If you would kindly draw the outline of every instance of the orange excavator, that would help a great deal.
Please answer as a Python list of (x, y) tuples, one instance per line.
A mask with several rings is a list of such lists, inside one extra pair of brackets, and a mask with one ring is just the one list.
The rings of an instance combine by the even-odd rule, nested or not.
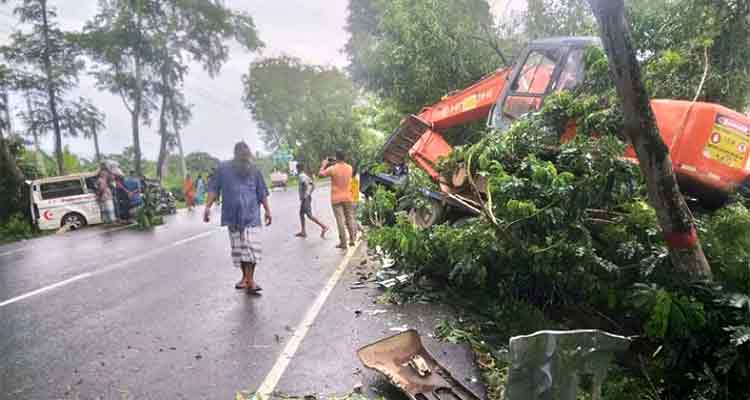
[[(456, 172), (451, 182), (446, 182), (435, 169), (438, 159), (450, 155), (452, 148), (441, 133), (449, 128), (485, 119), (491, 128), (506, 130), (514, 120), (527, 113), (538, 111), (547, 96), (558, 91), (574, 89), (583, 82), (585, 71), (584, 53), (587, 47), (601, 45), (599, 39), (594, 37), (566, 37), (537, 40), (530, 43), (513, 67), (496, 71), (467, 88), (447, 95), (440, 102), (424, 108), (417, 114), (406, 117), (384, 144), (382, 159), (396, 171), (396, 175), (376, 174), (363, 176), (363, 188), (375, 183), (394, 185), (403, 182), (407, 157), (439, 183), (440, 191), (422, 190), (426, 197), (431, 199), (430, 206), (414, 212), (413, 217), (420, 226), (428, 226), (441, 222), (452, 210), (463, 214), (476, 214), (479, 210), (479, 200), (459, 188), (466, 183), (465, 173)], [(707, 205), (720, 205), (742, 185), (748, 186), (750, 171), (750, 117), (716, 104), (673, 100), (653, 100), (651, 104), (661, 136), (669, 148), (674, 170), (683, 192)], [(561, 139), (562, 143), (575, 135), (575, 126), (571, 121)], [(624, 157), (636, 163), (634, 150), (628, 146)]]

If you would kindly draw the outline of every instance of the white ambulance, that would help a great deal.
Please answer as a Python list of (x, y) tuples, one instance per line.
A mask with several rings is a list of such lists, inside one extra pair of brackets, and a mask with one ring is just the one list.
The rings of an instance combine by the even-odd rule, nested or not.
[(100, 209), (96, 197), (96, 172), (38, 179), (30, 182), (31, 215), (40, 230), (55, 230), (67, 225), (72, 229), (77, 229), (87, 225), (99, 224), (102, 222)]

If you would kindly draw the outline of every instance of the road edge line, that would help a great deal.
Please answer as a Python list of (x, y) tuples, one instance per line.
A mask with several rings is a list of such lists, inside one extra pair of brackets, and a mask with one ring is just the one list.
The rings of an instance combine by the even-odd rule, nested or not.
[(286, 369), (296, 353), (304, 339), (331, 293), (338, 283), (350, 261), (361, 245), (362, 241), (358, 241), (356, 245), (349, 250), (316, 298), (312, 305), (306, 312), (303, 318), (297, 326), (292, 335), (274, 364), (251, 399), (256, 400), (260, 400), (272, 394)]

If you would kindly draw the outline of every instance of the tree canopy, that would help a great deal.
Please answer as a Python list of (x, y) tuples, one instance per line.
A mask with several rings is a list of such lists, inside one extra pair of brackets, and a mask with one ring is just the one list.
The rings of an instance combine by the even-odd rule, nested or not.
[(354, 81), (377, 94), (395, 101), (402, 112), (416, 112), (423, 106), (435, 102), (448, 92), (465, 87), (488, 73), (505, 66), (510, 59), (507, 50), (512, 46), (496, 36), (496, 29), (489, 6), (485, 0), (462, 0), (450, 1), (428, 0), (350, 0), (349, 5), (349, 15), (346, 28), (351, 35), (345, 49), (350, 61), (348, 69)]
[(352, 83), (343, 72), (335, 68), (307, 65), (295, 58), (284, 56), (272, 58), (266, 58), (253, 62), (248, 73), (244, 77), (244, 101), (260, 128), (261, 138), (269, 149), (284, 147), (292, 149), (298, 158), (311, 162), (317, 162), (327, 156), (331, 156), (336, 149), (341, 149), (351, 154), (357, 151), (361, 136), (361, 129), (357, 122), (354, 112), (358, 94)]
[(56, 156), (58, 173), (63, 174), (65, 170), (62, 139), (63, 133), (73, 136), (77, 135), (76, 112), (81, 109), (82, 104), (66, 98), (66, 94), (78, 84), (78, 75), (84, 67), (81, 51), (73, 35), (60, 29), (55, 20), (57, 16), (55, 8), (49, 7), (46, 0), (26, 0), (13, 10), (20, 22), (31, 25), (31, 29), (27, 31), (18, 30), (12, 34), (10, 44), (1, 49), (4, 56), (14, 67), (12, 85), (14, 89), (25, 93), (29, 107), (21, 116), (38, 136), (51, 131), (54, 135)]

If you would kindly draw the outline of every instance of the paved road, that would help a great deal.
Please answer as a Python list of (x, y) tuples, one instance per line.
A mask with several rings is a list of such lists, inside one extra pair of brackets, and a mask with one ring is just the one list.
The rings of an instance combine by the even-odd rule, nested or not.
[[(229, 258), (227, 233), (216, 224), (202, 224), (200, 212), (182, 213), (169, 218), (166, 225), (149, 232), (97, 228), (0, 247), (0, 399), (232, 399), (238, 390), (257, 388), (268, 375), (291, 336), (346, 256), (335, 248), (333, 234), (325, 241), (315, 238), (300, 241), (291, 236), (297, 228), (297, 200), (295, 191), (272, 193), (274, 225), (264, 231), (265, 259), (257, 275), (265, 290), (263, 297), (253, 297), (232, 288), (239, 276)], [(316, 208), (328, 224), (333, 222), (327, 203), (327, 189), (316, 191)]]

